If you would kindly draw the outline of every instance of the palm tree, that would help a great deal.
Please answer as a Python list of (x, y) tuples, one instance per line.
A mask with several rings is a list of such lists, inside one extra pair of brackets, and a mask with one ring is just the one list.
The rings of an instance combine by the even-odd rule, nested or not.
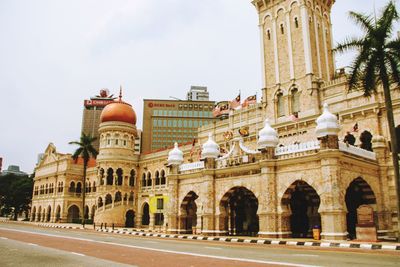
[(379, 17), (353, 12), (349, 13), (350, 17), (355, 23), (361, 27), (364, 33), (362, 38), (355, 37), (347, 39), (336, 47), (334, 51), (341, 53), (350, 50), (356, 50), (358, 53), (351, 66), (351, 72), (348, 79), (349, 90), (359, 89), (363, 90), (365, 96), (369, 96), (377, 91), (379, 84), (383, 89), (387, 116), (390, 133), (392, 155), (396, 188), (397, 192), (397, 210), (398, 218), (400, 214), (399, 165), (398, 158), (398, 150), (390, 89), (400, 86), (400, 37), (392, 38), (394, 23), (400, 19), (394, 2), (390, 0), (383, 10)]
[(82, 204), (82, 222), (83, 228), (85, 225), (85, 205), (86, 183), (86, 174), (88, 163), (91, 157), (96, 158), (98, 151), (93, 147), (93, 143), (97, 138), (86, 134), (82, 132), (82, 134), (80, 138), (80, 141), (73, 141), (68, 143), (80, 146), (76, 149), (76, 150), (72, 156), (72, 157), (76, 162), (80, 156), (83, 160), (83, 181)]

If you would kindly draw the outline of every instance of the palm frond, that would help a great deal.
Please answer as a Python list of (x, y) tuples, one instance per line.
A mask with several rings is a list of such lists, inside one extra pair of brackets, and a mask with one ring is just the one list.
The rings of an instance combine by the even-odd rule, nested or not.
[(397, 54), (396, 53), (397, 57), (392, 55), (389, 52), (387, 55), (388, 64), (390, 67), (391, 76), (391, 80), (393, 80), (393, 82), (397, 83), (397, 86), (400, 86), (400, 64), (399, 55)]
[(349, 13), (350, 20), (351, 19), (364, 30), (368, 33), (374, 31), (374, 22), (373, 24), (374, 18), (370, 15), (368, 15), (351, 11)]
[(383, 9), (381, 17), (378, 20), (376, 24), (377, 24), (377, 29), (379, 29), (379, 33), (383, 35), (385, 39), (392, 35), (393, 28), (394, 22), (398, 20), (399, 18), (395, 5), (392, 1), (389, 1), (389, 2)]
[(400, 37), (397, 37), (397, 38), (386, 43), (385, 48), (389, 50), (391, 50), (398, 54), (400, 57)]
[(365, 64), (365, 70), (363, 71), (362, 78), (362, 84), (365, 97), (366, 96), (370, 96), (372, 92), (376, 92), (376, 88), (377, 82), (376, 84), (377, 79), (376, 64), (377, 64), (378, 56), (377, 54), (373, 54)]
[(360, 49), (364, 46), (365, 40), (360, 38), (354, 37), (350, 37), (352, 38), (346, 38), (343, 42), (338, 44), (333, 50), (334, 53), (342, 53), (346, 52), (350, 50), (356, 49)]

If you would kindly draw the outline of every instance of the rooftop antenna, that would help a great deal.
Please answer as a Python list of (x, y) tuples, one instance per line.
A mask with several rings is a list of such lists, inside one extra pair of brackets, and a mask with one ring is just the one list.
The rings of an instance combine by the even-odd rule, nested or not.
[(119, 101), (123, 100), (122, 99), (122, 85), (120, 85), (120, 90), (119, 97)]
[(377, 23), (376, 10), (375, 0), (374, 0), (373, 4), (374, 8), (374, 13), (375, 23), (375, 27)]

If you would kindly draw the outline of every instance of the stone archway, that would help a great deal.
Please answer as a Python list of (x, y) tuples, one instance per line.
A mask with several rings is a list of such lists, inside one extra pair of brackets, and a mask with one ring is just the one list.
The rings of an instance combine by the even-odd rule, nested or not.
[(47, 209), (46, 220), (44, 221), (49, 222), (50, 222), (51, 218), (51, 206), (49, 205)]
[(258, 200), (252, 191), (244, 187), (234, 187), (227, 192), (222, 198), (220, 202), (220, 206), (221, 216), (220, 220), (225, 223), (220, 224), (220, 229), (227, 232), (231, 235), (245, 235), (254, 236), (258, 234), (259, 228), (259, 219), (257, 214), (258, 206)]
[(61, 208), (59, 204), (56, 209), (55, 219), (55, 223), (56, 222), (60, 221), (61, 217)]
[(142, 226), (148, 226), (150, 222), (150, 214), (149, 205), (147, 202), (143, 204), (142, 211), (142, 218), (141, 222)]
[(84, 215), (84, 219), (87, 220), (89, 219), (89, 206), (87, 205), (85, 205)]
[[(346, 191), (345, 200), (348, 213), (346, 217), (347, 221), (347, 231), (349, 234), (350, 239), (356, 238), (357, 211), (357, 208), (361, 205), (369, 205), (374, 206), (376, 203), (376, 198), (374, 193), (372, 189), (368, 183), (360, 177), (353, 180), (349, 185)], [(375, 206), (373, 210), (376, 210)]]
[(303, 180), (298, 180), (291, 184), (284, 194), (281, 201), (282, 208), (287, 212), (281, 219), (282, 224), (285, 225), (286, 230), (290, 231), (292, 237), (307, 237), (311, 236), (311, 229), (315, 226), (321, 226), (321, 217), (318, 211), (320, 204), (320, 198), (315, 189)]
[(94, 222), (94, 218), (96, 211), (96, 207), (94, 204), (91, 209), (91, 214), (90, 218), (92, 221), (93, 222)]
[(80, 211), (78, 206), (74, 205), (73, 205), (68, 208), (67, 218), (67, 222), (70, 223), (79, 223)]
[(135, 217), (135, 212), (133, 210), (129, 210), (126, 212), (125, 219), (125, 227), (132, 227), (133, 229), (134, 225)]
[(185, 197), (182, 202), (180, 208), (181, 213), (180, 216), (180, 232), (189, 233), (193, 233), (193, 228), (197, 227), (197, 206), (195, 202), (195, 201), (198, 197), (198, 196), (195, 192), (191, 191), (185, 196)]
[(40, 222), (42, 214), (41, 213), (42, 209), (41, 206), (39, 206), (36, 218), (36, 221)]

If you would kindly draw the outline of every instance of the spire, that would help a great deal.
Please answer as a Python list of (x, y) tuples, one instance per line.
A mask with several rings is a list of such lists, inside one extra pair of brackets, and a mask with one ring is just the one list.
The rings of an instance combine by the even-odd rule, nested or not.
[(122, 101), (122, 85), (120, 85), (120, 90), (119, 97), (119, 101)]

